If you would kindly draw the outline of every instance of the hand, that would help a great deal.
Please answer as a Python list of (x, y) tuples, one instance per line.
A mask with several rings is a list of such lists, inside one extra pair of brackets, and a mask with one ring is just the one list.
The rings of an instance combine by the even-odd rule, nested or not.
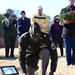
[(70, 22), (67, 20), (62, 21), (65, 23), (63, 24), (68, 24)]
[(64, 26), (64, 23), (63, 22), (59, 22), (59, 25)]
[(40, 26), (41, 30), (43, 27), (41, 24)]
[(22, 75), (28, 75), (24, 73), (23, 73)]
[(9, 22), (7, 20), (4, 22), (7, 27), (9, 27)]
[(40, 48), (44, 48), (48, 46), (46, 45), (42, 45), (44, 46), (40, 46)]

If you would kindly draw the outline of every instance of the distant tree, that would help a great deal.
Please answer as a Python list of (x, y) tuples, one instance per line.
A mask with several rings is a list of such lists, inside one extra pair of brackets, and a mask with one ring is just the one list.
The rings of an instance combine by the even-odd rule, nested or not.
[(3, 31), (2, 24), (2, 20), (6, 19), (4, 18), (6, 17), (2, 14), (0, 14), (0, 36), (3, 35)]

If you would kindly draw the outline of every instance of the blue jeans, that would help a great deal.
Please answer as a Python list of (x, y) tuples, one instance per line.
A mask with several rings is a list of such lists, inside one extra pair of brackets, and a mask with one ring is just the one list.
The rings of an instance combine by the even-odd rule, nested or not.
[(75, 65), (75, 38), (63, 38), (65, 49), (66, 51), (66, 55), (67, 65), (71, 65), (69, 64)]

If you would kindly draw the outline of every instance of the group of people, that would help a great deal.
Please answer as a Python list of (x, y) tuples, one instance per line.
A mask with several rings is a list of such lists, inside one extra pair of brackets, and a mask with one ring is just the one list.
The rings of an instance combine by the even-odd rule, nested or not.
[[(45, 34), (47, 26), (49, 25), (49, 21), (46, 15), (42, 14), (42, 11), (43, 9), (40, 5), (38, 9), (38, 14), (34, 14), (32, 18), (31, 19), (31, 24), (29, 30), (27, 30), (23, 35), (23, 29), (25, 29), (25, 26), (24, 28), (25, 24), (24, 26), (21, 25), (24, 25), (20, 23), (23, 21), (18, 20), (18, 29), (17, 29), (20, 34), (22, 32), (22, 33), (20, 37), (18, 37), (18, 41), (20, 46), (20, 59), (19, 57), (20, 61), (20, 64), (24, 74), (34, 75), (35, 71), (38, 69), (38, 65), (37, 67), (39, 59), (43, 60), (42, 61), (42, 75), (46, 75), (47, 66), (48, 66), (50, 54), (51, 56), (51, 68), (50, 75), (53, 75), (56, 69), (57, 63), (57, 54), (56, 47), (53, 41), (51, 40), (50, 39), (51, 35), (50, 35), (46, 33)], [(23, 19), (22, 16), (20, 19), (24, 20)], [(26, 65), (28, 66), (26, 69)], [(29, 23), (28, 20), (27, 22)], [(23, 16), (23, 13), (22, 14)]]
[[(55, 22), (52, 24), (50, 29), (49, 32), (46, 32), (46, 30), (48, 26), (50, 23), (49, 19), (48, 18), (44, 13), (43, 15), (43, 10), (42, 6), (39, 6), (38, 9), (38, 13), (33, 15), (34, 16), (30, 19), (26, 17), (26, 13), (25, 11), (21, 11), (21, 16), (18, 20), (17, 22), (14, 18), (12, 18), (11, 14), (7, 12), (8, 13), (4, 14), (6, 17), (5, 21), (4, 19), (2, 23), (2, 24), (4, 31), (5, 50), (5, 57), (9, 57), (9, 50), (11, 47), (11, 51), (10, 56), (13, 57), (14, 57), (14, 51), (16, 36), (18, 37), (19, 48), (20, 52), (19, 55), (20, 65), (22, 69), (23, 73), (23, 75), (34, 75), (36, 70), (38, 70), (38, 65), (37, 67), (39, 59), (43, 60), (42, 61), (42, 75), (46, 75), (46, 71), (48, 66), (49, 60), (51, 57), (51, 62), (50, 71), (49, 75), (54, 75), (54, 73), (56, 70), (58, 59), (57, 50), (57, 46), (59, 45), (61, 53), (61, 57), (62, 56), (64, 55), (63, 50), (63, 42), (64, 44), (65, 49), (67, 64), (68, 66), (72, 64), (73, 65), (75, 65), (75, 29), (74, 31), (75, 27), (75, 23), (70, 23), (66, 21), (68, 20), (64, 20), (61, 24), (59, 17), (59, 15), (57, 15), (55, 16), (53, 21)], [(75, 0), (68, 0), (68, 4), (69, 3), (67, 7), (63, 8), (60, 13), (65, 13), (71, 11), (75, 11), (75, 7), (74, 4)]]

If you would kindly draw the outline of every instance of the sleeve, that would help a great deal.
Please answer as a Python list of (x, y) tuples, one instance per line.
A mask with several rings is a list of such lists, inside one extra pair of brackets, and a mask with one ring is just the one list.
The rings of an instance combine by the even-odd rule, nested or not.
[(17, 24), (17, 20), (15, 18), (13, 21), (13, 24)]
[(25, 55), (26, 57), (26, 49), (24, 45), (23, 39), (22, 38), (20, 45), (20, 50), (19, 54), (20, 56), (19, 57), (20, 65), (22, 69), (23, 73), (26, 73), (26, 60)]
[(51, 60), (51, 71), (54, 72), (56, 71), (57, 63), (58, 60), (56, 47), (53, 41), (51, 39), (50, 42), (48, 46), (50, 52)]
[(35, 20), (34, 15), (33, 15), (30, 21), (32, 25), (33, 23), (34, 25)]
[(41, 26), (43, 26), (43, 28), (47, 28), (50, 23), (49, 19), (48, 19), (46, 15), (45, 23)]
[(28, 20), (28, 25), (29, 27), (27, 28), (30, 28), (31, 24), (29, 17)]
[(53, 24), (50, 29), (50, 34), (54, 35), (53, 34), (54, 30), (53, 29)]
[(17, 24), (17, 33), (19, 38), (21, 35), (21, 30), (20, 29), (22, 28), (20, 23), (20, 19), (18, 19)]
[(4, 30), (9, 29), (9, 25), (5, 22), (7, 21), (2, 21), (2, 26)]

